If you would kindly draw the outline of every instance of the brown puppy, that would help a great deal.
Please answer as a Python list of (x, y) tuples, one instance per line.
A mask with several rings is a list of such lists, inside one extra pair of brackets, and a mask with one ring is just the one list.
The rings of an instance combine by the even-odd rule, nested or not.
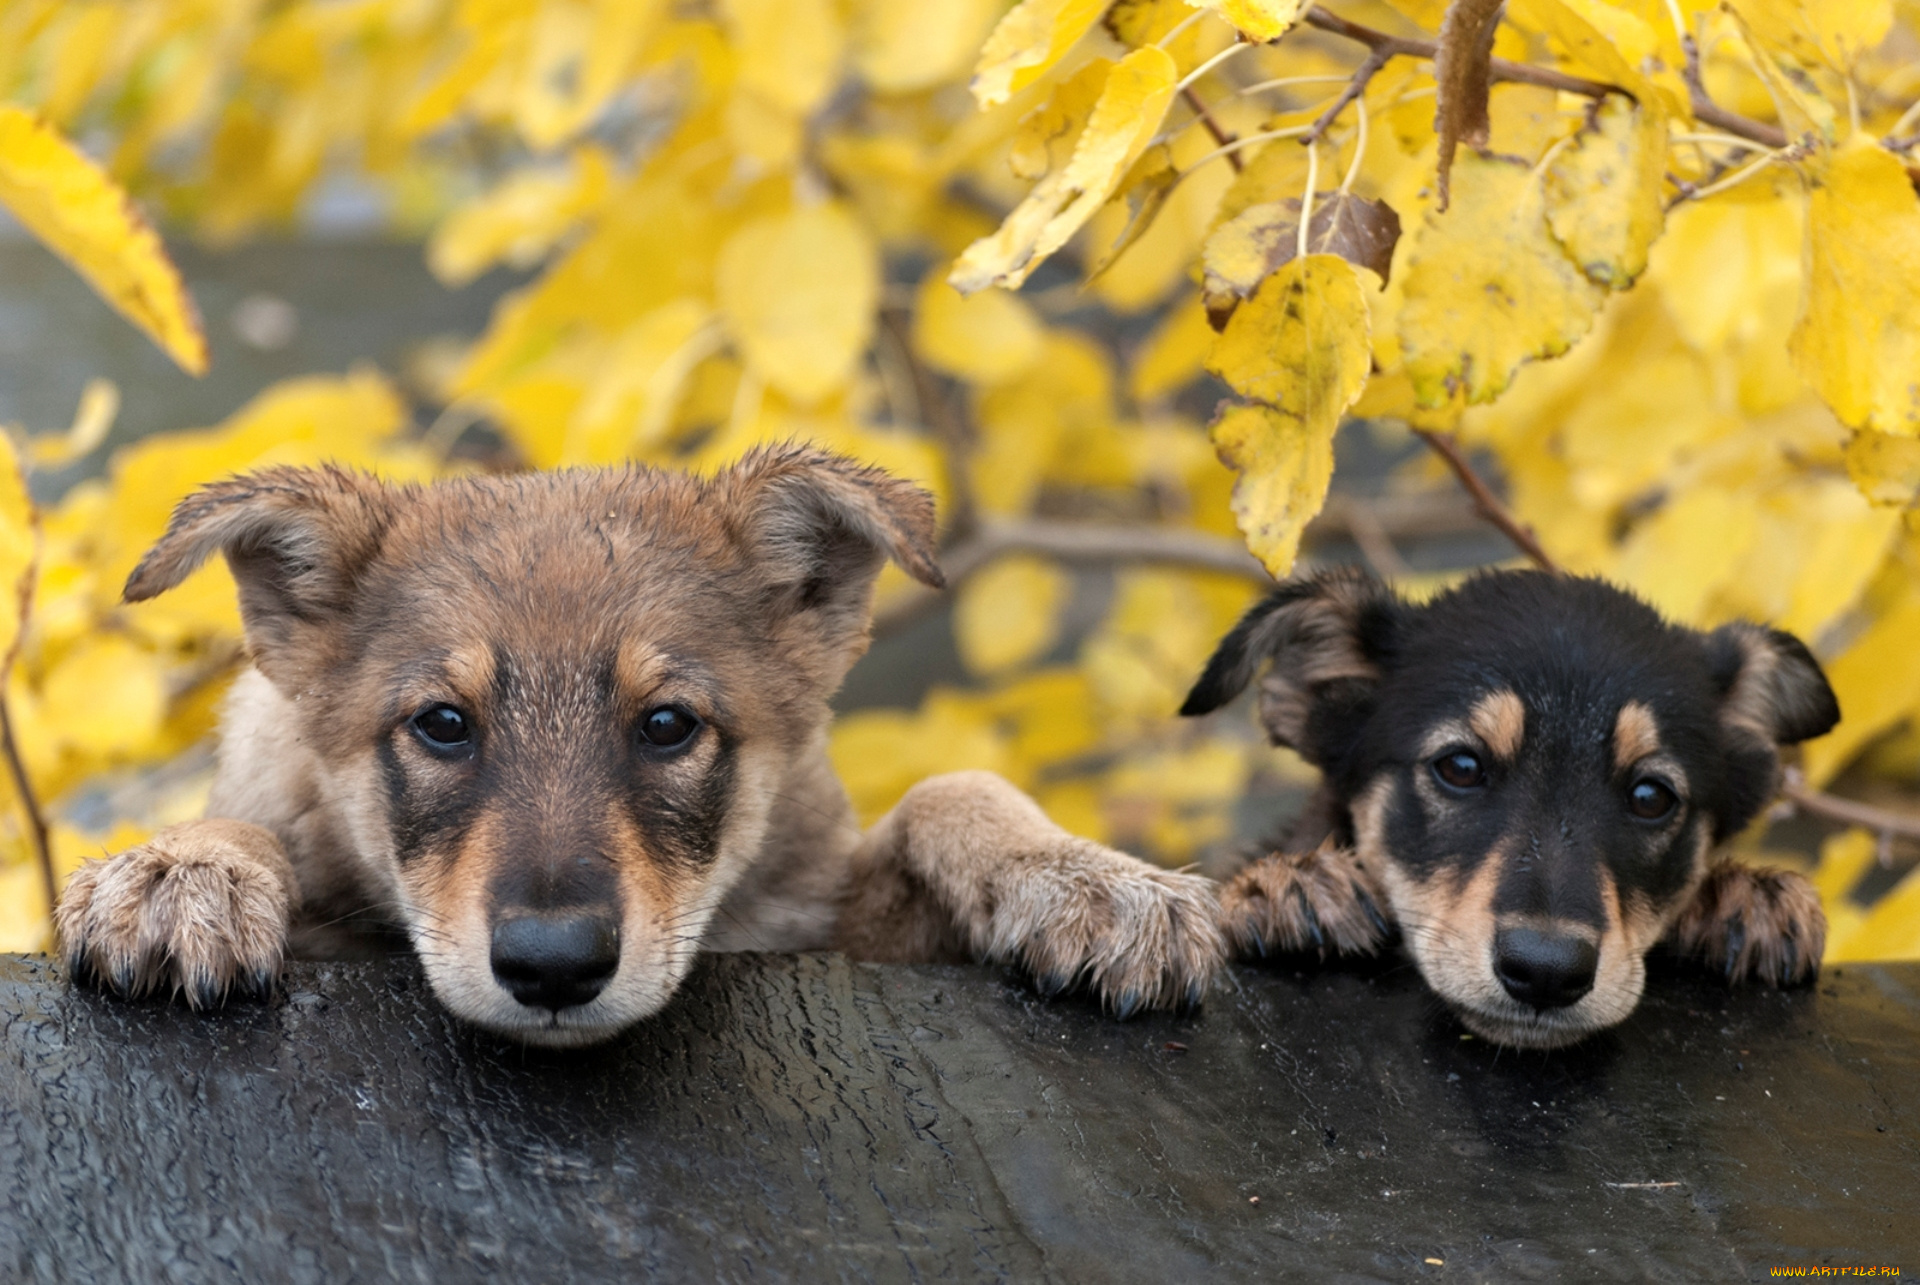
[(885, 558), (935, 586), (932, 498), (914, 486), (829, 454), (764, 448), (710, 480), (648, 469), (482, 478), (400, 488), (343, 470), (276, 469), (215, 484), (186, 499), (125, 590), (137, 602), (175, 585), (214, 552), (224, 552), (237, 580), (253, 666), (233, 688), (208, 816), (75, 874), (56, 913), (64, 951), (75, 972), (124, 993), (170, 990), (196, 1005), (270, 987), (290, 938), (303, 954), (340, 952), (343, 926), (382, 920), (408, 935), (439, 998), (461, 1018), (534, 1044), (577, 1045), (604, 1039), (664, 1005), (700, 950), (841, 948), (866, 958), (904, 961), (970, 957), (1018, 962), (1051, 990), (1083, 982), (1117, 1012), (1198, 1001), (1224, 953), (1211, 887), (1064, 833), (1010, 783), (982, 772), (926, 780), (863, 837), (827, 760), (828, 699), (867, 644), (872, 584)]
[(1779, 788), (1779, 747), (1825, 733), (1839, 718), (1834, 696), (1808, 650), (1788, 634), (1742, 623), (1703, 633), (1670, 625), (1639, 599), (1597, 580), (1522, 572), (1483, 573), (1421, 606), (1404, 602), (1361, 572), (1335, 571), (1287, 582), (1251, 611), (1222, 643), (1182, 712), (1202, 714), (1232, 698), (1271, 660), (1260, 686), (1260, 715), (1274, 742), (1294, 747), (1325, 774), (1317, 806), (1285, 851), (1252, 864), (1222, 890), (1223, 926), (1242, 952), (1372, 952), (1397, 925), (1422, 975), (1470, 1030), (1505, 1045), (1559, 1047), (1623, 1020), (1639, 1001), (1647, 952), (1662, 940), (1728, 978), (1784, 986), (1810, 981), (1820, 962), (1826, 926), (1816, 893), (1802, 876), (1717, 861), (1714, 850), (1748, 824)]

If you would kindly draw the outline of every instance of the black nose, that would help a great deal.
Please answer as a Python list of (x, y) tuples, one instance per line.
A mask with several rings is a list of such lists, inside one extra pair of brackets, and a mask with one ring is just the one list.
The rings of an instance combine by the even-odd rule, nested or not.
[(619, 961), (619, 933), (617, 923), (609, 917), (590, 915), (526, 915), (499, 922), (492, 931), (491, 964), (496, 980), (524, 1006), (558, 1010), (591, 1002), (615, 972)]
[(1592, 989), (1599, 957), (1597, 948), (1582, 938), (1520, 929), (1499, 930), (1495, 939), (1495, 972), (1507, 992), (1518, 1000), (1539, 1009), (1566, 1007), (1577, 1002)]

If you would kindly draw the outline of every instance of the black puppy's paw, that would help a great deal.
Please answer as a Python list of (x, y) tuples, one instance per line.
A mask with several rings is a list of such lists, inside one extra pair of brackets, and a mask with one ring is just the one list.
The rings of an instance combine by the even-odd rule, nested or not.
[(1750, 980), (1783, 988), (1811, 982), (1818, 973), (1826, 939), (1826, 918), (1815, 889), (1805, 877), (1795, 872), (1724, 864), (1712, 870), (1668, 936), (1678, 953), (1700, 961), (1733, 984)]
[(1389, 904), (1376, 877), (1351, 849), (1326, 847), (1304, 854), (1274, 853), (1250, 864), (1225, 885), (1220, 893), (1221, 929), (1242, 958), (1315, 951), (1323, 960), (1329, 953), (1372, 955), (1392, 934), (1392, 926), (1382, 908)]

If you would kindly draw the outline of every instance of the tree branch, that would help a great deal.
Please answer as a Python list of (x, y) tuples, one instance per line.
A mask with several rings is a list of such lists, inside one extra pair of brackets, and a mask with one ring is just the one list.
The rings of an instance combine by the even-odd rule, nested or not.
[(1854, 800), (1846, 799), (1814, 789), (1807, 785), (1798, 768), (1787, 768), (1780, 796), (1792, 808), (1837, 823), (1870, 830), (1881, 836), (1883, 843), (1890, 837), (1920, 840), (1920, 817), (1888, 810)]
[[(1306, 25), (1366, 45), (1370, 52), (1337, 102), (1316, 123), (1307, 140), (1317, 139), (1344, 107), (1365, 90), (1367, 82), (1393, 57), (1404, 56), (1431, 60), (1436, 54), (1438, 41), (1394, 36), (1341, 17), (1315, 5), (1301, 19)], [(1788, 139), (1780, 128), (1739, 115), (1714, 104), (1700, 79), (1697, 55), (1690, 36), (1684, 38), (1689, 57), (1686, 77), (1696, 119), (1723, 131), (1772, 148), (1784, 147)], [(1528, 64), (1495, 58), (1490, 61), (1491, 79), (1497, 83), (1522, 83), (1598, 98), (1613, 94), (1633, 98), (1626, 88)]]
[(1450, 434), (1415, 429), (1416, 433), (1446, 462), (1472, 498), (1476, 512), (1509, 537), (1540, 569), (1559, 574), (1561, 570), (1539, 543), (1530, 527), (1519, 521), (1496, 496), (1463, 455)]
[[(1181, 96), (1211, 135), (1218, 147), (1225, 148), (1238, 141), (1237, 135), (1221, 126), (1205, 103), (1189, 85), (1181, 90)], [(1225, 154), (1230, 165), (1237, 173), (1244, 170), (1244, 162), (1238, 153), (1230, 151)]]
[(56, 903), (58, 890), (50, 847), (48, 826), (18, 749), (9, 710), (4, 698), (0, 698), (0, 749), (4, 754), (13, 783), (29, 822), (30, 835), (36, 860), (41, 873), (49, 914)]

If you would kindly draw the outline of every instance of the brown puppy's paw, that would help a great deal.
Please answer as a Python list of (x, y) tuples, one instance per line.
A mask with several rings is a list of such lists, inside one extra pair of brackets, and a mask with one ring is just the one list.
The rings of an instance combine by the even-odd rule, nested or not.
[(202, 820), (163, 829), (147, 843), (107, 859), (86, 863), (70, 880), (55, 913), (56, 928), (71, 974), (131, 997), (165, 989), (197, 1008), (217, 1003), (232, 990), (254, 995), (269, 994), (282, 962), (294, 884), (291, 870), (276, 840), (264, 829), (236, 821)]
[(1274, 853), (1249, 865), (1224, 886), (1220, 893), (1221, 927), (1236, 951), (1244, 958), (1313, 951), (1324, 959), (1329, 953), (1373, 955), (1393, 932), (1381, 908), (1388, 902), (1376, 878), (1351, 849), (1325, 847), (1305, 854)]
[(1016, 961), (1031, 971), (1044, 994), (1057, 994), (1083, 982), (1117, 1016), (1125, 1018), (1142, 1009), (1197, 1005), (1226, 958), (1226, 946), (1218, 927), (1214, 883), (1201, 876), (1167, 871), (1088, 841), (1063, 837), (1061, 849), (1032, 856), (1015, 864), (998, 888), (985, 934), (985, 953), (991, 958)]
[(1733, 983), (1754, 979), (1781, 988), (1809, 982), (1817, 975), (1825, 944), (1826, 919), (1816, 891), (1805, 877), (1793, 872), (1725, 864), (1712, 870), (1670, 933), (1670, 939), (1681, 954), (1701, 960)]

